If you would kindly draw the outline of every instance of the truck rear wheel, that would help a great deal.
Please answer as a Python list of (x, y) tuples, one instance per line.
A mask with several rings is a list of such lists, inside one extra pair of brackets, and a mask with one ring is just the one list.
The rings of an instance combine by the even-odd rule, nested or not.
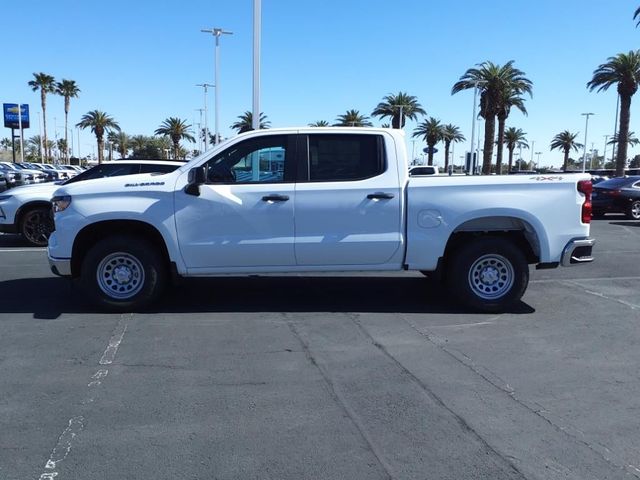
[(520, 300), (526, 290), (529, 279), (529, 271), (526, 259), (522, 251), (509, 240), (501, 237), (478, 237), (453, 252), (449, 264), (447, 279), (449, 292), (466, 305), (476, 310), (488, 312), (503, 312)]
[(80, 279), (83, 288), (94, 301), (108, 310), (121, 312), (141, 310), (155, 301), (164, 289), (167, 279), (166, 265), (157, 249), (149, 242), (140, 237), (127, 235), (114, 235), (101, 240), (88, 251), (82, 264)]

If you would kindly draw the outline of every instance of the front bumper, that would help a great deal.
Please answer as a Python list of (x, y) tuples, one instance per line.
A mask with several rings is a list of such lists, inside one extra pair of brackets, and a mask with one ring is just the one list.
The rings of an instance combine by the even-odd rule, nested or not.
[(572, 266), (580, 264), (592, 262), (594, 259), (592, 255), (592, 249), (595, 243), (595, 239), (591, 238), (583, 238), (579, 239), (574, 239), (567, 243), (563, 251), (561, 259), (561, 266)]
[(55, 258), (48, 255), (48, 259), (51, 270), (55, 275), (62, 276), (71, 276), (71, 259), (67, 259)]

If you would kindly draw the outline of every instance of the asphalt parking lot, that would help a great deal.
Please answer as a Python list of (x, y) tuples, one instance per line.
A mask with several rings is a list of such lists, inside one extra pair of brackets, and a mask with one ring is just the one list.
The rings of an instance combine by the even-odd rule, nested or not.
[(532, 272), (532, 280), (521, 305), (510, 314), (475, 314), (460, 308), (419, 273), (218, 278), (190, 281), (170, 293), (154, 312), (142, 314), (104, 314), (88, 306), (68, 282), (49, 273), (45, 250), (25, 247), (16, 236), (0, 235), (0, 480), (133, 479), (609, 479), (640, 477), (640, 298), (640, 223), (611, 216), (593, 222), (596, 261), (588, 266)]

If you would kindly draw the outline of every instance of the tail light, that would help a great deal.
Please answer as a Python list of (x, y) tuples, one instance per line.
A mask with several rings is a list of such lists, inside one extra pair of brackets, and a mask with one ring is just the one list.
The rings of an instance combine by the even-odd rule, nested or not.
[(582, 180), (577, 182), (577, 190), (585, 195), (585, 199), (583, 203), (581, 213), (581, 217), (582, 223), (588, 224), (591, 222), (592, 210), (591, 193), (592, 195), (593, 187), (591, 180)]

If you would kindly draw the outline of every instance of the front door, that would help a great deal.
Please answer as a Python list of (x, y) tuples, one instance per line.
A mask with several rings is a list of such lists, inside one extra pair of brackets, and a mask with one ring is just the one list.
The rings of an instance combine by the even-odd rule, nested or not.
[(217, 269), (242, 268), (250, 269), (295, 265), (294, 247), (295, 155), (295, 135), (266, 135), (249, 139), (233, 144), (204, 164), (207, 182), (200, 186), (200, 196), (189, 195), (182, 190), (176, 192), (175, 218), (181, 252), (190, 274), (213, 272)]

